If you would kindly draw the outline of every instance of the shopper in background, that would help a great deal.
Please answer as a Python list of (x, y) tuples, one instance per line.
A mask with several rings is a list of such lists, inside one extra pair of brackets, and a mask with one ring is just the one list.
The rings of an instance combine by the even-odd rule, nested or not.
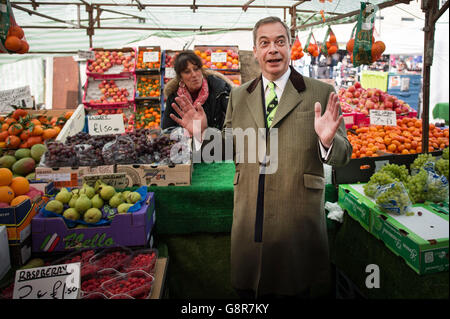
[(222, 129), (224, 121), (230, 92), (233, 82), (219, 72), (204, 69), (200, 58), (192, 50), (188, 50), (179, 53), (174, 62), (176, 77), (168, 82), (165, 86), (164, 91), (164, 95), (167, 99), (161, 127), (165, 129), (169, 127), (178, 126), (178, 124), (170, 118), (170, 114), (174, 113), (172, 106), (176, 97), (185, 96), (194, 105), (201, 105), (205, 111), (209, 128), (211, 127)]
[[(258, 132), (261, 127), (268, 132), (266, 143), (272, 145), (270, 130), (277, 128), (278, 161), (276, 173), (264, 174), (267, 163), (235, 162), (236, 170), (234, 181), (234, 208), (231, 235), (231, 284), (242, 298), (305, 298), (331, 292), (327, 230), (324, 209), (324, 192), (325, 184), (323, 162), (336, 167), (344, 165), (350, 160), (352, 148), (346, 136), (346, 132), (340, 109), (338, 97), (331, 85), (301, 75), (289, 66), (291, 45), (289, 28), (277, 17), (268, 17), (257, 22), (253, 30), (254, 47), (253, 51), (263, 74), (231, 91), (224, 127)], [(201, 123), (201, 132), (206, 131), (206, 119), (202, 108), (195, 108), (186, 98), (176, 98), (177, 104), (172, 105), (180, 118), (172, 113), (171, 118), (192, 133), (195, 119)], [(235, 144), (235, 153), (244, 154), (249, 151), (249, 141), (243, 145)]]

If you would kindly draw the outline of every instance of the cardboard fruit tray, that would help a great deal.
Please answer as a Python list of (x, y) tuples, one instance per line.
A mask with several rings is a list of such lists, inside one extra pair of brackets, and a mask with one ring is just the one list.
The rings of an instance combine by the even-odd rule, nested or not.
[[(85, 106), (94, 109), (122, 108), (130, 107), (134, 108), (135, 94), (136, 78), (133, 74), (128, 76), (115, 76), (107, 79), (103, 79), (91, 77), (88, 77), (84, 86), (84, 94), (82, 102)], [(102, 82), (113, 80), (119, 89), (126, 89), (128, 93), (128, 96), (126, 96), (127, 101), (113, 101), (115, 102), (110, 101), (110, 97), (108, 97), (106, 101), (99, 103), (94, 102), (101, 99), (103, 95), (99, 86)]]

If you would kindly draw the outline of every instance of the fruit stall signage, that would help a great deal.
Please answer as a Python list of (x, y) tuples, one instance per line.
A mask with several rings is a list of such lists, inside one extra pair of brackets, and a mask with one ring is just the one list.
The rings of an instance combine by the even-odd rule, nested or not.
[(174, 78), (176, 77), (176, 73), (174, 68), (168, 67), (165, 70), (165, 77), (168, 78)]
[(214, 63), (223, 63), (227, 62), (227, 53), (225, 52), (212, 52), (211, 55), (211, 62)]
[(158, 62), (159, 60), (159, 56), (158, 52), (152, 51), (150, 52), (144, 52), (143, 55), (143, 61), (144, 63), (153, 62)]
[(78, 53), (78, 55), (79, 59), (90, 60), (95, 60), (95, 52), (93, 51), (83, 51), (79, 50)]
[(396, 113), (395, 111), (383, 110), (370, 110), (370, 124), (373, 125), (379, 125), (396, 126), (397, 124)]
[(103, 135), (120, 134), (125, 133), (125, 129), (123, 119), (123, 114), (105, 114), (101, 115), (88, 115), (88, 126), (90, 135)]
[(0, 112), (9, 112), (14, 111), (13, 105), (17, 106), (21, 108), (33, 108), (33, 100), (31, 94), (30, 88), (31, 87), (27, 86), (17, 88), (8, 90), (0, 91)]
[(119, 189), (128, 187), (128, 179), (125, 173), (113, 173), (111, 174), (94, 174), (84, 175), (83, 178), (83, 183), (93, 186), (97, 180), (101, 180), (104, 183)]
[(15, 281), (14, 286), (13, 299), (77, 299), (79, 295), (80, 283), (80, 262), (75, 263), (56, 265), (26, 269), (21, 269), (16, 271)]

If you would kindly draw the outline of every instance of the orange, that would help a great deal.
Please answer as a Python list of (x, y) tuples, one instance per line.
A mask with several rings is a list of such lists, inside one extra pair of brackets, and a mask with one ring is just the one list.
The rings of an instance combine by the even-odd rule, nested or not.
[(29, 49), (29, 45), (26, 41), (22, 40), (21, 41), (21, 49), (18, 50), (17, 53), (22, 54), (28, 53)]
[(17, 177), (13, 178), (11, 183), (10, 186), (16, 195), (22, 195), (28, 193), (30, 188), (28, 180), (24, 177)]
[(14, 36), (8, 36), (6, 39), (5, 44), (5, 48), (11, 51), (17, 52), (15, 51), (21, 50), (22, 46), (22, 42), (18, 37)]
[(8, 31), (8, 36), (15, 36), (20, 39), (22, 39), (24, 36), (24, 32), (22, 28), (20, 26), (16, 25), (14, 26), (10, 26), (9, 30)]
[(11, 183), (13, 175), (11, 171), (7, 168), (0, 168), (0, 186), (7, 186)]
[(9, 204), (14, 198), (15, 196), (14, 191), (8, 186), (0, 186), (0, 202), (4, 202)]
[(31, 198), (28, 197), (30, 196), (22, 195), (16, 197), (11, 201), (10, 206), (16, 206), (23, 202), (24, 201)]

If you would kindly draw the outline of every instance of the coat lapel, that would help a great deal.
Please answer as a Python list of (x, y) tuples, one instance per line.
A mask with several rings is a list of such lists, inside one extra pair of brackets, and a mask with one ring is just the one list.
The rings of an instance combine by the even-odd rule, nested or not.
[(274, 127), (285, 117), (293, 110), (302, 102), (302, 96), (294, 87), (290, 80), (288, 81), (284, 90), (277, 109), (274, 119), (272, 123), (272, 127)]
[(255, 79), (250, 88), (247, 90), (249, 93), (246, 100), (246, 104), (256, 123), (258, 128), (265, 128), (265, 121), (262, 106), (263, 102), (261, 92), (262, 81), (260, 76), (259, 78)]

